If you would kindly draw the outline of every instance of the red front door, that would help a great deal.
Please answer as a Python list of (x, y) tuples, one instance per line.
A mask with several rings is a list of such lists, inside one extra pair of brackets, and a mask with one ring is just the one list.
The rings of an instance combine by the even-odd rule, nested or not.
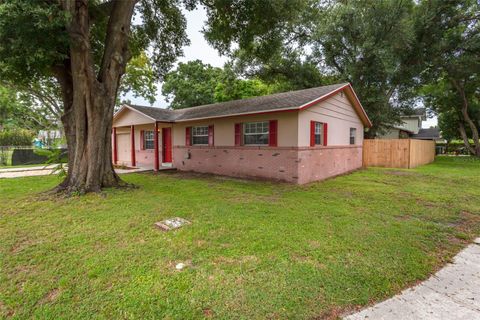
[(171, 128), (162, 128), (162, 162), (165, 163), (171, 163), (172, 161), (172, 143)]

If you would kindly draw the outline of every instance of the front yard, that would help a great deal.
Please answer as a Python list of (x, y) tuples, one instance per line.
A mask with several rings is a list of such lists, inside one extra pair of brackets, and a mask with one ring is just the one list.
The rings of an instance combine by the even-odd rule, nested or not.
[[(385, 298), (423, 279), (447, 262), (468, 241), (480, 234), (480, 162), (469, 158), (440, 158), (433, 164), (412, 170), (372, 169), (305, 186), (246, 181), (217, 177), (176, 173), (123, 175), (124, 179), (140, 187), (132, 191), (109, 190), (105, 194), (58, 200), (45, 197), (39, 194), (59, 182), (54, 176), (0, 180), (0, 317), (66, 319), (102, 318), (149, 319), (157, 318), (178, 319), (216, 318), (221, 319), (296, 319), (334, 317), (344, 311)], [(176, 231), (165, 233), (153, 227), (153, 222), (176, 216), (188, 219), (193, 223)], [(180, 261), (188, 266), (181, 271), (174, 269)]]

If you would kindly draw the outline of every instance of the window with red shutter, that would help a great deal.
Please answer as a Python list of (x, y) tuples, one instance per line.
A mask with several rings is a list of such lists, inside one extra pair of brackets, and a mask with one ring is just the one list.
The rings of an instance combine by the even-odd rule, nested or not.
[(186, 127), (185, 138), (185, 146), (190, 146), (191, 144), (191, 127)]
[(191, 137), (190, 142), (191, 140), (191, 146), (197, 146), (195, 145), (205, 146), (210, 145), (209, 141), (210, 139), (209, 134), (210, 136), (209, 127), (210, 126), (193, 126), (195, 127), (191, 127), (190, 135)]
[(141, 150), (153, 150), (154, 148), (154, 131), (146, 131), (142, 130), (140, 133), (141, 137), (140, 146)]
[(277, 147), (277, 139), (278, 133), (277, 135), (278, 127), (278, 121), (276, 120), (270, 120), (269, 123), (269, 146)]
[(326, 123), (311, 121), (310, 130), (310, 146), (321, 145), (326, 146), (327, 144), (327, 133), (328, 127)]

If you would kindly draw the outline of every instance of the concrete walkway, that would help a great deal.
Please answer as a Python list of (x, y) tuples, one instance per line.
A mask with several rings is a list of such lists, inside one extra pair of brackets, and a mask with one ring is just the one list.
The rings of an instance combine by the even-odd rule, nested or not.
[[(24, 177), (39, 176), (48, 175), (52, 173), (52, 169), (56, 165), (49, 165), (47, 166), (21, 167), (0, 169), (0, 178), (15, 178)], [(118, 174), (133, 173), (148, 171), (152, 169), (144, 168), (136, 168), (134, 169), (117, 169), (115, 170)]]
[(22, 167), (6, 168), (0, 169), (0, 178), (14, 178), (21, 177), (36, 176), (47, 175), (51, 173), (52, 169), (56, 165), (50, 165), (46, 166), (45, 165), (41, 166)]
[(467, 320), (480, 319), (480, 238), (477, 238), (474, 244), (470, 245), (454, 257), (453, 263), (449, 264), (427, 280), (416, 286), (406, 290), (394, 297), (362, 311), (346, 317), (343, 319), (352, 320), (368, 319), (373, 320), (380, 319), (385, 320), (392, 319), (441, 319), (450, 320), (463, 319)]

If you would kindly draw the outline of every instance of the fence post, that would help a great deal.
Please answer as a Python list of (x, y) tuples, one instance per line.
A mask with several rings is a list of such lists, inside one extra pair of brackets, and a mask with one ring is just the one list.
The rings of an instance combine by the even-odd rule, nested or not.
[(411, 139), (408, 139), (409, 143), (408, 141), (408, 169), (412, 168), (411, 167), (412, 150), (412, 145), (411, 147), (412, 141)]

